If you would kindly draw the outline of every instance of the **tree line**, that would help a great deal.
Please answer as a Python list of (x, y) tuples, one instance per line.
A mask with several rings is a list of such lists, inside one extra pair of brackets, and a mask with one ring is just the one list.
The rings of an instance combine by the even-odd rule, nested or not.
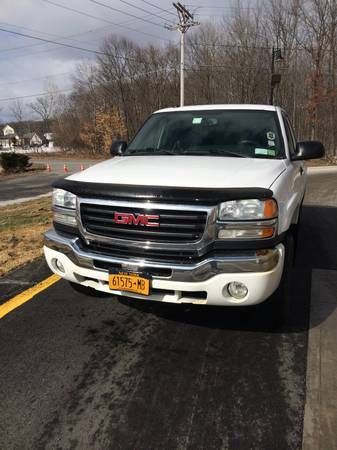
[[(281, 82), (275, 90), (275, 103), (285, 109), (294, 125), (299, 139), (317, 139), (323, 141), (330, 156), (337, 156), (337, 0), (262, 0), (251, 7), (239, 0), (232, 9), (230, 16), (217, 21), (204, 22), (187, 35), (186, 46), (185, 104), (232, 103), (268, 103), (271, 79), (271, 64), (273, 47), (280, 49), (275, 64), (275, 72), (281, 74)], [(83, 63), (78, 67), (73, 80), (73, 91), (68, 95), (54, 94), (52, 88), (46, 97), (37, 99), (30, 106), (40, 116), (46, 127), (52, 127), (59, 144), (66, 149), (85, 147), (94, 153), (108, 151), (111, 141), (116, 138), (130, 140), (141, 124), (154, 110), (179, 104), (179, 46), (174, 44), (160, 45), (151, 44), (144, 46), (133, 40), (110, 34), (103, 42), (100, 49), (101, 53), (95, 61)]]

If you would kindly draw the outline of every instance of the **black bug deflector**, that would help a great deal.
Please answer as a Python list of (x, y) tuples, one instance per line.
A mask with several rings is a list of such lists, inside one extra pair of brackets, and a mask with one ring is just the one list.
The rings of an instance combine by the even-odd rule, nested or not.
[(150, 200), (154, 202), (183, 203), (197, 203), (209, 205), (215, 204), (222, 201), (255, 198), (261, 199), (272, 198), (273, 194), (272, 190), (268, 189), (255, 187), (243, 188), (225, 188), (221, 189), (215, 188), (190, 188), (157, 186), (148, 186), (121, 184), (93, 183), (89, 183), (64, 179), (59, 179), (54, 182), (52, 187), (66, 190), (76, 195), (89, 198), (124, 200)]

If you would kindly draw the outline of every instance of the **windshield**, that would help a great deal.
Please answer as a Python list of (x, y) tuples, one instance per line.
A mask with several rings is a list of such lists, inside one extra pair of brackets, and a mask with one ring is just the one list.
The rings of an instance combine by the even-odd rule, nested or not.
[(153, 114), (142, 127), (128, 147), (124, 155), (164, 154), (185, 155), (202, 155), (259, 158), (284, 158), (284, 153), (279, 124), (276, 112), (271, 111), (245, 110), (206, 110), (202, 111), (178, 111)]

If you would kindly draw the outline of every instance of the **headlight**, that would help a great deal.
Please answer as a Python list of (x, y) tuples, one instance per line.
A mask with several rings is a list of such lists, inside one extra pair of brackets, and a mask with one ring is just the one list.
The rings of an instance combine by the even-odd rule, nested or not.
[(53, 200), (54, 222), (70, 227), (77, 227), (76, 214), (76, 195), (64, 190), (60, 189), (53, 189)]
[(53, 205), (55, 206), (72, 209), (76, 209), (76, 195), (73, 194), (67, 191), (60, 189), (54, 189), (53, 192)]
[(272, 199), (263, 200), (255, 199), (250, 199), (246, 200), (239, 200), (224, 202), (219, 205), (217, 227), (218, 225), (218, 239), (227, 240), (239, 239), (243, 240), (252, 239), (265, 239), (275, 237), (277, 229), (277, 221), (278, 209), (276, 201)]
[(241, 200), (229, 201), (219, 204), (218, 220), (223, 221), (235, 221), (254, 220), (258, 220), (269, 219), (277, 217), (278, 210), (276, 201), (272, 199), (265, 200), (253, 199), (246, 200)]

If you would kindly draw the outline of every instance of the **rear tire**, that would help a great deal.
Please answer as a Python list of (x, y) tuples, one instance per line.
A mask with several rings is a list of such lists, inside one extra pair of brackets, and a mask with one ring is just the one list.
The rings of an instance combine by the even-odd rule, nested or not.
[(268, 302), (275, 327), (287, 327), (290, 318), (292, 301), (291, 300), (291, 285), (294, 262), (295, 250), (295, 238), (293, 233), (289, 232), (284, 242), (285, 251), (284, 266), (281, 280), (279, 286)]

